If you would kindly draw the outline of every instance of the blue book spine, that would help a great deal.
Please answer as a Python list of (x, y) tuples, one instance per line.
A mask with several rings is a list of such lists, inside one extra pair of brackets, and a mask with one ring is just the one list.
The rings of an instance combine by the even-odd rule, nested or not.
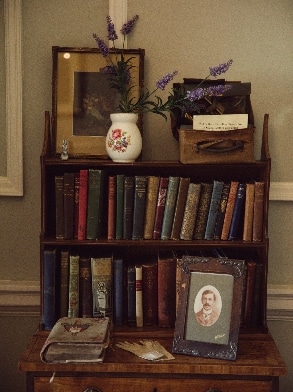
[(235, 204), (232, 217), (228, 240), (235, 240), (241, 235), (242, 238), (242, 233), (240, 233), (240, 229), (243, 225), (242, 226), (243, 220), (243, 214), (245, 202), (245, 200), (246, 184), (242, 183), (241, 182), (238, 186), (236, 197)]
[(56, 266), (56, 249), (46, 249), (44, 252), (44, 272), (43, 277), (44, 275), (43, 296), (43, 325), (45, 330), (51, 330), (56, 322), (56, 310), (55, 295), (56, 283), (55, 279), (56, 273), (55, 274)]
[(214, 232), (216, 224), (217, 217), (220, 209), (220, 204), (223, 186), (225, 184), (221, 181), (214, 180), (212, 193), (209, 211), (208, 216), (205, 233), (205, 237), (203, 237), (207, 240), (213, 240), (214, 238)]

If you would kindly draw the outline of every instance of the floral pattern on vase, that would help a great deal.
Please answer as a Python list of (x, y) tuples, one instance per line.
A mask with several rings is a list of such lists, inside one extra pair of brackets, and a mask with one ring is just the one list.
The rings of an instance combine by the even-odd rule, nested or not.
[(108, 140), (108, 147), (114, 151), (125, 152), (126, 152), (127, 149), (130, 144), (131, 146), (131, 135), (127, 134), (127, 131), (122, 131), (124, 130), (117, 128), (119, 129), (113, 129), (110, 134)]

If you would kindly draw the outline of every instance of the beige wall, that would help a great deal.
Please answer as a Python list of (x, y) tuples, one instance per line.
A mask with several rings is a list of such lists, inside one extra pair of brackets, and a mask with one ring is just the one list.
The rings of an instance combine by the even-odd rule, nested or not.
[[(128, 16), (139, 14), (140, 18), (133, 36), (128, 42), (128, 48), (142, 48), (146, 49), (145, 68), (145, 85), (151, 89), (157, 79), (175, 69), (179, 71), (176, 81), (180, 82), (185, 77), (205, 77), (209, 67), (233, 58), (234, 63), (227, 75), (227, 79), (252, 83), (252, 102), (257, 130), (256, 135), (256, 156), (259, 156), (260, 137), (264, 112), (270, 114), (270, 144), (272, 160), (272, 182), (293, 182), (292, 152), (293, 94), (292, 84), (293, 76), (293, 53), (292, 48), (293, 26), (293, 0), (215, 0), (208, 2), (197, 0), (145, 0), (128, 0)], [(106, 37), (104, 20), (108, 12), (108, 0), (69, 0), (62, 2), (55, 0), (23, 0), (23, 117), (24, 159), (24, 197), (0, 197), (0, 280), (39, 281), (40, 181), (39, 156), (41, 151), (44, 125), (44, 110), (51, 110), (51, 45), (79, 47), (94, 46), (93, 31)], [(269, 232), (270, 238), (269, 285), (280, 285), (292, 288), (293, 265), (292, 258), (292, 202), (271, 201)], [(152, 115), (145, 117), (143, 155), (145, 159), (177, 159), (179, 146), (171, 134), (169, 122)], [(270, 322), (273, 333), (293, 373), (292, 342), (292, 308), (288, 322), (281, 318)], [(22, 375), (17, 375), (15, 354), (8, 357), (16, 366), (10, 368), (8, 377), (17, 380), (19, 391)], [(33, 332), (31, 324), (27, 321), (18, 347), (24, 346), (26, 335)], [(5, 328), (16, 327), (16, 320), (2, 319)], [(282, 391), (288, 390), (292, 376), (281, 381)], [(9, 347), (9, 340), (4, 339), (1, 343), (1, 350)], [(5, 377), (1, 371), (0, 379)]]

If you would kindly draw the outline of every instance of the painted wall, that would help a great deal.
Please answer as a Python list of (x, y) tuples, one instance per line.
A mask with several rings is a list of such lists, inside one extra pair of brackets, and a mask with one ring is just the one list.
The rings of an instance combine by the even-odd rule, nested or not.
[[(233, 58), (234, 62), (226, 77), (231, 80), (239, 80), (252, 83), (252, 103), (255, 116), (256, 134), (256, 157), (259, 157), (261, 131), (264, 112), (270, 114), (270, 145), (272, 160), (272, 181), (293, 182), (292, 153), (293, 91), (291, 87), (293, 76), (293, 53), (292, 48), (293, 26), (293, 2), (289, 0), (215, 0), (211, 2), (180, 0), (150, 0), (144, 1), (128, 0), (128, 17), (139, 14), (140, 19), (128, 43), (129, 48), (142, 48), (146, 49), (145, 68), (145, 85), (151, 89), (156, 80), (175, 69), (180, 72), (175, 81), (181, 82), (184, 77), (206, 77), (209, 67)], [(24, 149), (24, 197), (0, 197), (0, 280), (39, 281), (40, 187), (40, 175), (39, 158), (42, 147), (45, 109), (51, 111), (51, 75), (52, 69), (51, 46), (94, 47), (93, 31), (106, 37), (105, 18), (108, 13), (108, 0), (68, 0), (60, 5), (60, 1), (31, 0), (23, 2), (23, 127)], [(286, 285), (292, 287), (293, 266), (291, 233), (293, 229), (292, 222), (292, 202), (270, 202), (270, 222), (269, 226), (270, 242), (269, 285)], [(170, 132), (170, 123), (154, 115), (145, 116), (143, 158), (148, 159), (176, 159), (178, 155), (178, 145)], [(24, 385), (22, 375), (17, 373), (15, 351), (11, 350), (12, 331), (19, 323), (4, 317), (1, 321), (5, 330), (9, 330), (8, 339), (1, 339), (1, 352), (9, 352), (6, 358), (11, 365), (7, 372), (0, 372), (0, 382), (5, 381), (9, 392), (8, 379), (13, 380), (18, 388), (9, 389), (21, 391)], [(292, 323), (279, 320), (270, 323), (272, 330), (292, 373), (293, 369), (292, 344)], [(17, 347), (24, 347), (28, 335), (33, 332), (33, 319), (24, 321), (24, 332), (19, 335)], [(293, 382), (293, 374), (281, 380), (281, 392), (285, 392)]]

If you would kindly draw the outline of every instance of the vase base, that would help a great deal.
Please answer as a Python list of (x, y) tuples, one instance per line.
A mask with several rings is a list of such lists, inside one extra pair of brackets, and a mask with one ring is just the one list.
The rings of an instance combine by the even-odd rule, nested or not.
[(135, 161), (135, 159), (128, 159), (130, 160), (124, 159), (112, 159), (113, 162), (118, 163), (134, 163)]

